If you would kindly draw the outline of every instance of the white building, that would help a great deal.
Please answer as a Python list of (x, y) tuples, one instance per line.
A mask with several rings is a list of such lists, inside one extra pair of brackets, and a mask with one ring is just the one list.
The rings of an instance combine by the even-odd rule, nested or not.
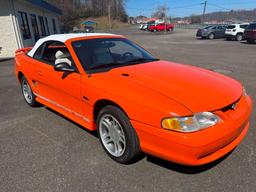
[(14, 56), (15, 52), (18, 48), (25, 47), (33, 46), (38, 39), (51, 34), (60, 33), (58, 18), (59, 15), (62, 14), (60, 10), (51, 4), (46, 1), (42, 0), (0, 0), (0, 58), (10, 57)]

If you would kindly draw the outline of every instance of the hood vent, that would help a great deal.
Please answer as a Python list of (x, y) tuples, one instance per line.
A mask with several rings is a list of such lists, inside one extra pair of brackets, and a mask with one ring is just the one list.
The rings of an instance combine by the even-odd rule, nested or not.
[(120, 74), (125, 77), (129, 77), (129, 74), (123, 73), (124, 74)]

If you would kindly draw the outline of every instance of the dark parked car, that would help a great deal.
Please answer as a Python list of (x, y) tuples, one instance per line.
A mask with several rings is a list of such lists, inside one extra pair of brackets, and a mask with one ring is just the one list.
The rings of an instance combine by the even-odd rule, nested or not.
[(256, 21), (255, 23), (251, 23), (245, 30), (245, 39), (246, 39), (248, 43), (254, 43), (256, 39)]
[(211, 39), (220, 38), (224, 38), (225, 36), (225, 32), (227, 25), (211, 25), (213, 26), (208, 26), (204, 28), (198, 29), (197, 34), (197, 35), (195, 36), (200, 37), (203, 39), (207, 39), (205, 38)]

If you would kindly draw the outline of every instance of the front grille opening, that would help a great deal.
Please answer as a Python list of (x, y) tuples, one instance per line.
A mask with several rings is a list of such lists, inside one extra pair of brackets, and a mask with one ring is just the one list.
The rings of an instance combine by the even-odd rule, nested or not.
[(232, 104), (221, 109), (222, 112), (226, 112), (231, 110), (235, 110), (233, 108), (233, 106), (235, 104), (237, 103), (232, 103), (234, 104)]
[(227, 106), (221, 109), (222, 112), (226, 112), (232, 110), (232, 111), (235, 110), (234, 107), (234, 105), (237, 105), (238, 101), (239, 103), (240, 97), (238, 100)]

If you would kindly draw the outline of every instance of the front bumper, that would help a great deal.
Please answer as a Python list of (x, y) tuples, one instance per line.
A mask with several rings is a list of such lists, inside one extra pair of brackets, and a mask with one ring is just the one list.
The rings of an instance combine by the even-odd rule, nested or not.
[(207, 33), (198, 33), (197, 32), (196, 37), (204, 37), (204, 38), (208, 37), (209, 34)]
[(249, 128), (249, 119), (251, 112), (252, 102), (249, 96), (243, 96), (238, 103), (236, 111), (232, 111), (225, 113), (218, 111), (215, 112), (223, 119), (223, 122), (217, 125), (204, 130), (192, 133), (180, 133), (150, 126), (136, 121), (131, 121), (139, 137), (141, 148), (144, 152), (161, 158), (170, 161), (185, 165), (194, 166), (206, 164), (216, 160), (233, 150), (244, 138)]

